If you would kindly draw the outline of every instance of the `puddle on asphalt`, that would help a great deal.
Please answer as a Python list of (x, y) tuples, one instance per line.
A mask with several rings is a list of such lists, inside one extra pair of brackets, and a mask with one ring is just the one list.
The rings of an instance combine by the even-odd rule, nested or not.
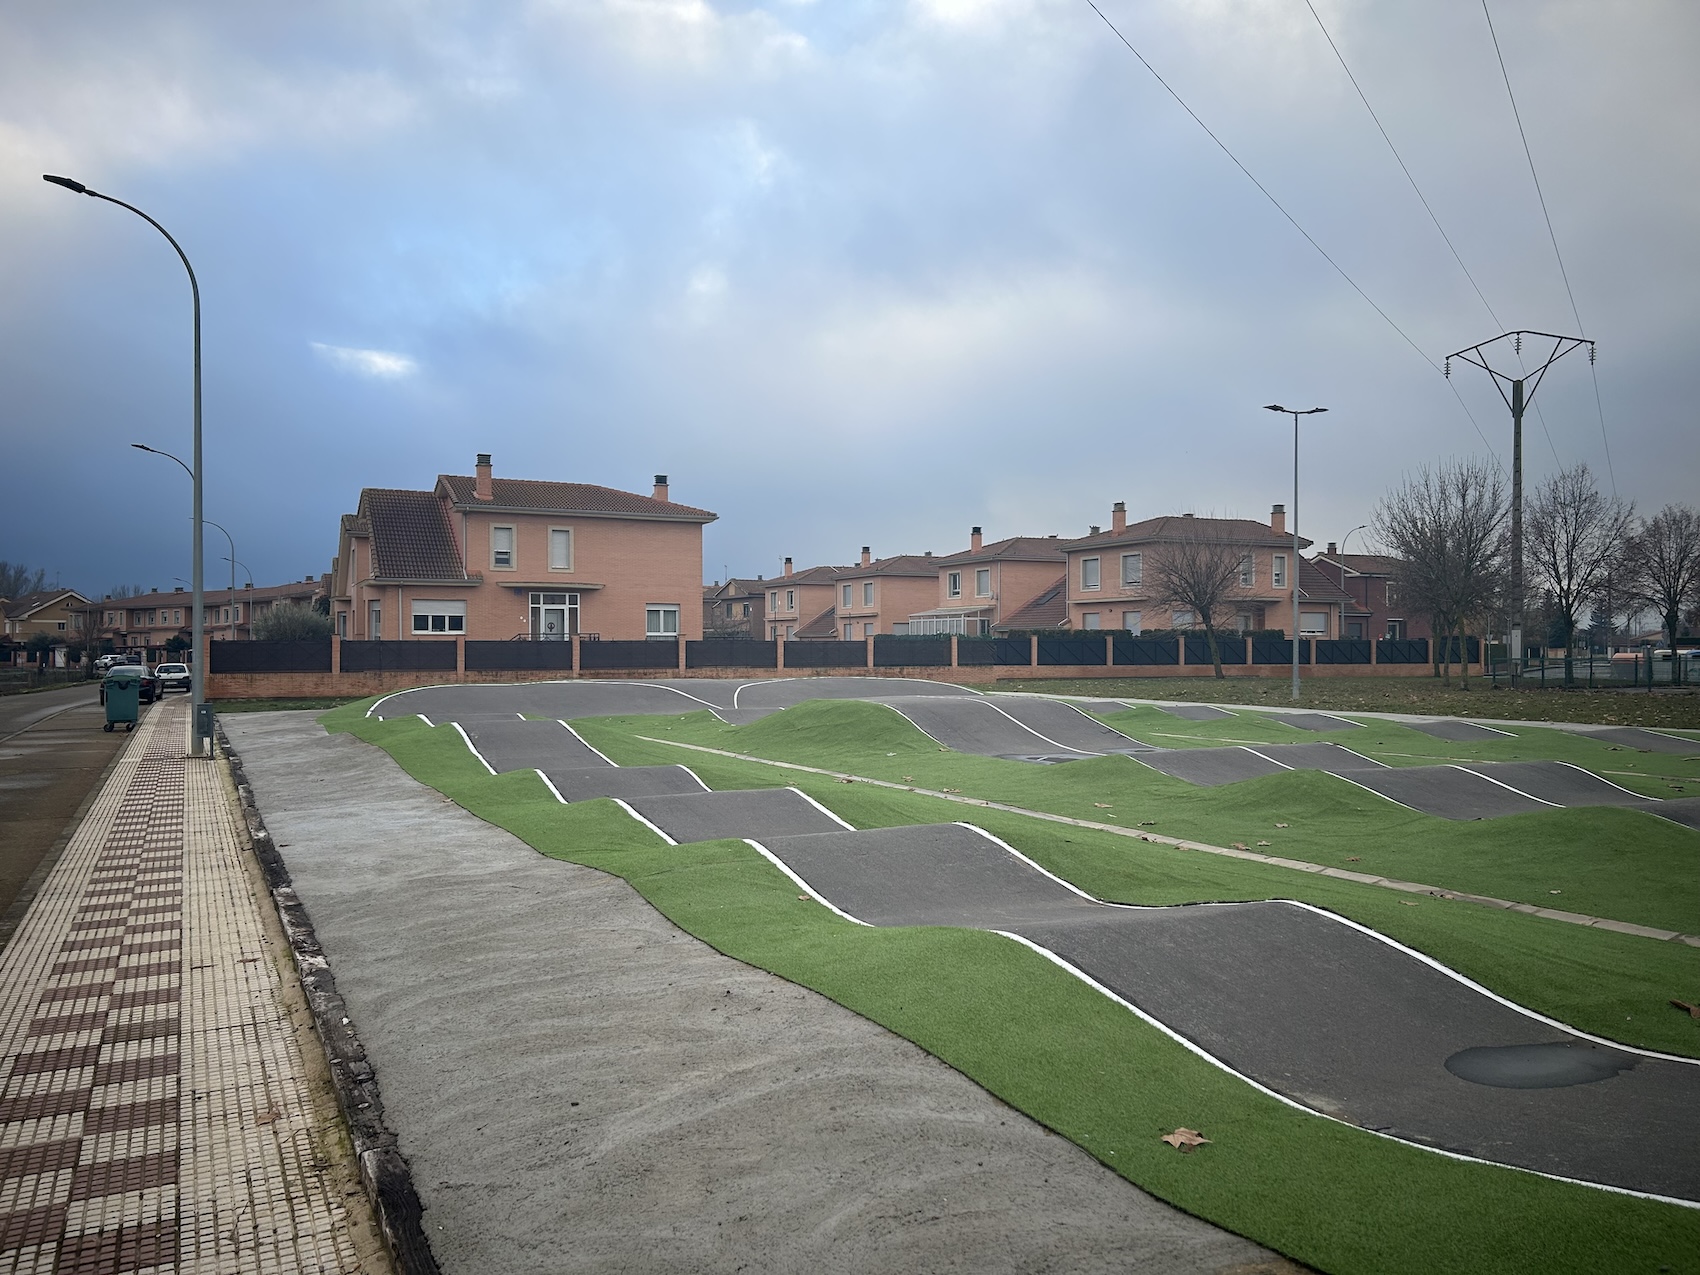
[(1541, 1044), (1468, 1048), (1445, 1059), (1445, 1068), (1460, 1079), (1490, 1087), (1529, 1089), (1566, 1087), (1609, 1079), (1636, 1066), (1636, 1057), (1601, 1046), (1577, 1042), (1557, 1042)]

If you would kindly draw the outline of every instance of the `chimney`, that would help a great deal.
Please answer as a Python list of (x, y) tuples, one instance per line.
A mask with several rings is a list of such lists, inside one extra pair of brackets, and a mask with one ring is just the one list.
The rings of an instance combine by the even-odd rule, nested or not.
[(793, 573), (793, 559), (788, 556), (783, 560), (783, 576), (790, 577)]
[(246, 590), (250, 590), (254, 588), (252, 581), (245, 582), (244, 589)]
[(658, 501), (669, 501), (669, 491), (668, 476), (664, 474), (655, 474), (654, 479), (654, 485), (653, 498)]
[(476, 456), (474, 498), (481, 501), (493, 501), (493, 492), (491, 454), (481, 454)]
[(1337, 544), (1336, 542), (1328, 542), (1326, 551), (1328, 556), (1333, 556), (1338, 553)]
[(1284, 535), (1286, 531), (1286, 514), (1284, 504), (1276, 504), (1272, 506), (1271, 523), (1272, 531), (1278, 535)]
[(971, 527), (971, 551), (979, 551), (982, 547), (983, 540), (982, 527), (978, 526)]
[(1113, 533), (1122, 533), (1126, 528), (1126, 505), (1124, 501), (1116, 501), (1112, 507), (1112, 520), (1111, 529)]
[(861, 549), (860, 565), (865, 567), (871, 565), (871, 546), (863, 545)]
[(1101, 534), (1101, 526), (1093, 524), (1089, 527), (1088, 536), (1095, 536)]

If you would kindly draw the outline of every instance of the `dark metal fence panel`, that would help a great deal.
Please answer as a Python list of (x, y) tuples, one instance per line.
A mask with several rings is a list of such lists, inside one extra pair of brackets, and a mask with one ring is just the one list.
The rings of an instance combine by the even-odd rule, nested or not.
[(1020, 645), (1021, 663), (1026, 664), (1029, 645), (1025, 639), (1020, 640), (962, 636), (958, 640), (957, 662), (959, 666), (989, 666), (1002, 662), (998, 658), (999, 644), (1003, 642)]
[(572, 670), (572, 651), (570, 641), (509, 641), (467, 640), (465, 644), (465, 668), (470, 671), (525, 670)]
[[(1252, 663), (1261, 665), (1268, 664), (1291, 664), (1293, 657), (1292, 641), (1284, 638), (1269, 638), (1253, 637), (1252, 642)], [(1312, 641), (1308, 639), (1301, 639), (1299, 645), (1299, 658), (1301, 663), (1308, 664), (1310, 660)]]
[(994, 664), (1001, 666), (1031, 666), (1032, 658), (1031, 640), (1027, 637), (1000, 637), (993, 639)]
[(1367, 665), (1371, 658), (1371, 645), (1368, 639), (1340, 639), (1336, 640), (1316, 640), (1315, 645), (1315, 660), (1318, 665), (1333, 664)]
[(866, 666), (867, 656), (865, 641), (804, 640), (786, 643), (784, 655), (787, 669), (816, 668), (854, 668)]
[(669, 639), (661, 641), (637, 640), (614, 640), (580, 641), (580, 669), (628, 669), (633, 670), (678, 669), (678, 651), (676, 641)]
[(1381, 664), (1416, 664), (1427, 663), (1429, 659), (1427, 639), (1384, 639), (1376, 641), (1376, 663)]
[(320, 639), (284, 641), (213, 641), (208, 643), (208, 670), (212, 673), (317, 672), (329, 673), (331, 669), (331, 640), (327, 637)]
[(698, 641), (688, 641), (686, 645), (686, 664), (688, 668), (726, 668), (777, 669), (777, 645), (776, 641), (705, 639)]
[(1179, 664), (1179, 640), (1173, 637), (1155, 638), (1142, 638), (1126, 632), (1118, 632), (1113, 635), (1115, 664), (1132, 666), (1170, 665)]
[(1103, 665), (1106, 661), (1105, 636), (1084, 637), (1040, 637), (1038, 644), (1038, 664), (1043, 665)]
[(874, 663), (876, 667), (949, 667), (951, 662), (951, 644), (949, 636), (922, 636), (876, 635), (874, 639)]
[[(1246, 663), (1245, 640), (1240, 635), (1217, 634), (1217, 649), (1223, 665), (1238, 665)], [(1203, 665), (1212, 664), (1207, 634), (1186, 634), (1186, 661), (1188, 665)]]
[(340, 666), (343, 672), (404, 671), (454, 671), (457, 665), (456, 646), (452, 640), (404, 640), (346, 641), (341, 642)]
[(1474, 637), (1463, 639), (1455, 636), (1443, 639), (1434, 639), (1439, 648), (1439, 658), (1455, 663), (1460, 662), (1462, 653), (1467, 651), (1469, 662), (1474, 663), (1480, 661), (1480, 640)]

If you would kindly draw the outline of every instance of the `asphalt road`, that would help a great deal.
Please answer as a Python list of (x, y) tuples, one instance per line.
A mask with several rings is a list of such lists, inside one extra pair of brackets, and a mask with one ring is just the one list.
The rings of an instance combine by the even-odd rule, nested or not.
[[(0, 697), (0, 917), (10, 910), (47, 854), (60, 839), (129, 735), (103, 732), (104, 715), (93, 687)], [(0, 941), (9, 936), (8, 926), (0, 928)]]

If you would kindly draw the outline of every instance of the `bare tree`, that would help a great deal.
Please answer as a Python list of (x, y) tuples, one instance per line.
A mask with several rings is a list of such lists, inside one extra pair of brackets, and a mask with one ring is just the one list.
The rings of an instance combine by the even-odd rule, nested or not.
[(1406, 605), (1430, 615), (1435, 673), (1450, 684), (1452, 648), (1458, 646), (1462, 679), (1468, 685), (1468, 630), (1481, 627), (1494, 610), (1502, 588), (1508, 503), (1502, 475), (1487, 462), (1470, 459), (1419, 469), (1380, 502), (1371, 521), (1377, 535), (1401, 563), (1397, 583)]
[(30, 569), (25, 564), (0, 561), (0, 598), (17, 599), (46, 589), (45, 568)]
[(1645, 522), (1629, 544), (1626, 557), (1627, 591), (1632, 601), (1649, 606), (1659, 614), (1672, 651), (1673, 682), (1682, 680), (1682, 661), (1676, 654), (1685, 612), (1700, 605), (1700, 513), (1685, 506), (1667, 505), (1657, 516)]
[(1528, 508), (1525, 539), (1527, 560), (1536, 580), (1551, 593), (1556, 616), (1564, 636), (1564, 684), (1574, 685), (1573, 644), (1580, 610), (1601, 595), (1606, 580), (1622, 560), (1633, 528), (1633, 505), (1600, 492), (1585, 462), (1556, 473), (1537, 488)]
[(1225, 678), (1218, 648), (1216, 619), (1239, 580), (1242, 563), (1250, 549), (1249, 544), (1229, 538), (1215, 519), (1196, 519), (1196, 525), (1187, 529), (1155, 555), (1147, 576), (1157, 603), (1191, 610), (1204, 628), (1217, 679)]

